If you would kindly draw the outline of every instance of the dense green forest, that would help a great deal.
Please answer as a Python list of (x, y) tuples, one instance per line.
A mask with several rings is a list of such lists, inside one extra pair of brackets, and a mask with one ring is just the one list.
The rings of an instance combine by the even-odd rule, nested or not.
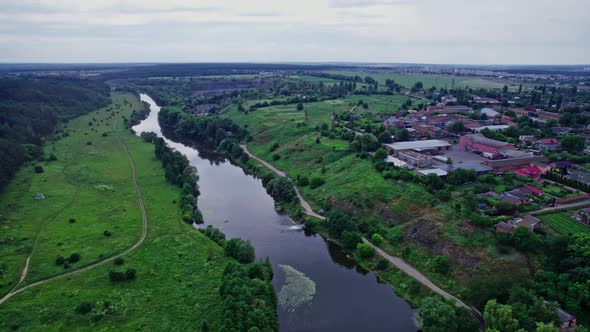
[(96, 109), (107, 105), (109, 101), (109, 86), (99, 81), (64, 78), (7, 78), (0, 80), (0, 189), (4, 186), (25, 161), (39, 157), (41, 153), (42, 138), (52, 133), (57, 123), (92, 111)]

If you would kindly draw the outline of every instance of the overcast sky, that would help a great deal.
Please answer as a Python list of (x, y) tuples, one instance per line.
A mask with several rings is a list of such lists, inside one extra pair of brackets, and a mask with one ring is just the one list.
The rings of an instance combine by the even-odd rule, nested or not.
[(590, 64), (590, 0), (291, 0), (218, 0), (214, 1), (182, 0), (0, 0), (0, 62), (300, 62), (383, 62), (473, 64)]

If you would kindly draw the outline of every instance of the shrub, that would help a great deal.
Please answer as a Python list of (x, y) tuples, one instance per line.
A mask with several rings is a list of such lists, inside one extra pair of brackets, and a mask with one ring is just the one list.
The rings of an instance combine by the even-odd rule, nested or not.
[(272, 156), (272, 160), (275, 161), (279, 160), (281, 157), (279, 154), (273, 154)]
[(69, 223), (75, 223), (76, 221), (76, 219), (72, 218), (70, 218), (69, 221)]
[(52, 153), (52, 155), (51, 153), (48, 159), (50, 161), (56, 161), (57, 159), (56, 155)]
[(110, 232), (111, 231), (105, 230), (103, 234), (104, 234), (105, 237), (109, 237), (113, 234)]
[(78, 262), (80, 259), (80, 255), (78, 253), (74, 253), (70, 255), (68, 259), (68, 262), (73, 263)]
[(275, 150), (279, 148), (280, 145), (279, 144), (275, 142), (270, 148), (269, 150), (270, 152), (274, 152)]
[(383, 238), (380, 234), (374, 233), (371, 238), (371, 242), (378, 246), (380, 246), (383, 242)]
[(307, 186), (309, 184), (309, 180), (308, 177), (304, 176), (302, 176), (297, 178), (297, 185), (302, 186)]
[(88, 302), (83, 302), (76, 306), (75, 311), (77, 313), (84, 315), (88, 313), (92, 310), (93, 306), (93, 304)]
[(385, 259), (383, 258), (379, 260), (376, 266), (377, 269), (382, 270), (386, 270), (389, 266), (389, 262)]
[(44, 170), (42, 166), (38, 165), (34, 166), (34, 171), (39, 174), (44, 172)]
[(89, 141), (85, 144), (88, 145), (92, 145), (92, 142)]
[(58, 255), (55, 262), (56, 262), (56, 266), (57, 264), (58, 266), (64, 264), (66, 261), (64, 257), (60, 255)]
[(114, 260), (114, 264), (117, 265), (123, 265), (125, 261), (124, 260), (122, 257), (118, 257)]
[(375, 254), (375, 250), (369, 244), (365, 243), (361, 243), (357, 244), (357, 252), (360, 257), (364, 259), (372, 258)]
[(434, 272), (442, 274), (447, 274), (449, 270), (449, 266), (448, 257), (444, 256), (437, 256), (431, 260), (431, 267)]
[(312, 177), (310, 181), (309, 185), (311, 189), (314, 189), (324, 184), (325, 182), (325, 180), (323, 178), (319, 177)]
[(116, 271), (113, 270), (109, 272), (109, 279), (113, 282), (119, 282), (133, 280), (136, 278), (136, 270), (132, 269), (128, 269), (124, 272)]
[(401, 226), (397, 226), (392, 228), (387, 231), (386, 236), (387, 240), (392, 244), (396, 244), (402, 241), (402, 240), (404, 236), (403, 228)]

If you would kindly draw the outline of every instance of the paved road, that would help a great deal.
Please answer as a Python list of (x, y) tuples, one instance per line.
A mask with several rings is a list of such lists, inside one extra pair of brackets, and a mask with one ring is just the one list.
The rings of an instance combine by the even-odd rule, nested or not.
[[(398, 269), (411, 276), (434, 292), (446, 299), (455, 301), (456, 306), (466, 308), (477, 318), (481, 320), (481, 314), (476, 310), (468, 306), (460, 300), (437, 286), (435, 284), (413, 267), (402, 259), (388, 254), (378, 247), (369, 242), (366, 238), (362, 238), (364, 242), (370, 245), (383, 257), (393, 264)], [(277, 169), (273, 166), (250, 153), (247, 149), (246, 145), (241, 145), (245, 152), (252, 158), (258, 161), (275, 173), (280, 176), (285, 176), (285, 173)], [(306, 202), (295, 188), (299, 199), (307, 215), (313, 216), (320, 219), (326, 219), (325, 217), (318, 214), (313, 211), (308, 203)]]
[[(125, 143), (118, 138), (118, 142), (122, 147), (130, 163), (132, 174), (132, 178), (142, 217), (142, 228), (140, 237), (138, 241), (130, 247), (123, 251), (112, 256), (96, 262), (70, 271), (62, 274), (57, 275), (32, 283), (20, 288), (15, 288), (0, 299), (0, 304), (2, 304), (13, 296), (26, 290), (39, 285), (44, 284), (50, 281), (81, 273), (81, 272), (95, 268), (133, 251), (143, 243), (147, 236), (148, 224), (148, 220), (140, 188), (137, 182), (137, 176), (134, 162)], [(17, 286), (20, 285), (27, 275), (29, 264), (30, 256), (29, 256), (22, 272), (20, 280)]]
[(581, 207), (590, 205), (590, 198), (585, 200), (573, 203), (556, 205), (558, 206), (554, 207), (549, 207), (538, 210), (531, 212), (532, 215), (537, 214), (545, 212), (553, 211), (557, 211), (564, 210), (577, 207)]

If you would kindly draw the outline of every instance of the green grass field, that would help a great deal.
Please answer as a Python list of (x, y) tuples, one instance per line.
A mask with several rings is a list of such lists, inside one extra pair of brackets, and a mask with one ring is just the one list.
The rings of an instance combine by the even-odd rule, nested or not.
[(559, 233), (566, 235), (568, 234), (585, 233), (590, 233), (590, 226), (585, 225), (575, 220), (572, 216), (573, 212), (570, 211), (566, 212), (559, 212), (537, 216), (550, 227)]
[[(115, 140), (117, 134), (126, 143), (135, 162), (148, 216), (148, 237), (139, 248), (124, 257), (125, 262), (121, 267), (109, 263), (78, 274), (47, 282), (16, 295), (0, 306), (0, 330), (14, 329), (44, 331), (73, 330), (89, 330), (120, 331), (122, 326), (127, 330), (196, 330), (205, 319), (213, 329), (220, 324), (222, 307), (218, 291), (226, 259), (221, 248), (182, 220), (177, 205), (173, 201), (178, 199), (179, 189), (167, 183), (160, 163), (153, 155), (154, 147), (131, 134), (123, 125), (123, 116), (128, 117), (133, 109), (141, 106), (136, 96), (118, 93), (113, 96), (116, 114), (112, 117), (104, 109), (73, 120), (66, 126), (70, 136), (47, 146), (46, 152), (54, 151), (58, 160), (43, 165), (46, 172), (34, 175), (29, 165), (24, 168), (1, 196), (2, 234), (2, 284), (1, 293), (5, 294), (17, 280), (25, 260), (33, 245), (36, 234), (40, 234), (38, 245), (31, 260), (30, 273), (24, 283), (64, 272), (64, 268), (55, 264), (56, 256), (78, 252), (82, 259), (71, 268), (90, 263), (134, 244), (139, 239), (141, 219), (131, 178), (131, 169), (121, 147)], [(112, 302), (112, 309), (103, 315), (99, 312), (82, 315), (75, 312), (74, 308), (82, 302), (99, 303)], [(109, 270), (137, 269), (137, 280), (113, 284), (108, 277)], [(40, 192), (46, 194), (46, 199), (37, 201), (33, 195)], [(103, 236), (106, 229), (113, 233), (110, 237)], [(70, 223), (68, 218), (76, 218), (76, 223)], [(96, 124), (88, 126), (89, 120)]]
[(471, 77), (459, 76), (455, 77), (446, 75), (412, 74), (387, 73), (379, 72), (379, 73), (368, 71), (339, 71), (326, 71), (328, 73), (351, 76), (355, 76), (357, 75), (363, 78), (369, 75), (379, 82), (380, 87), (384, 86), (386, 79), (392, 79), (397, 83), (410, 89), (418, 81), (422, 82), (425, 89), (428, 89), (432, 87), (449, 89), (454, 88), (463, 88), (467, 87), (474, 88), (500, 89), (509, 82), (505, 82), (477, 77)]

